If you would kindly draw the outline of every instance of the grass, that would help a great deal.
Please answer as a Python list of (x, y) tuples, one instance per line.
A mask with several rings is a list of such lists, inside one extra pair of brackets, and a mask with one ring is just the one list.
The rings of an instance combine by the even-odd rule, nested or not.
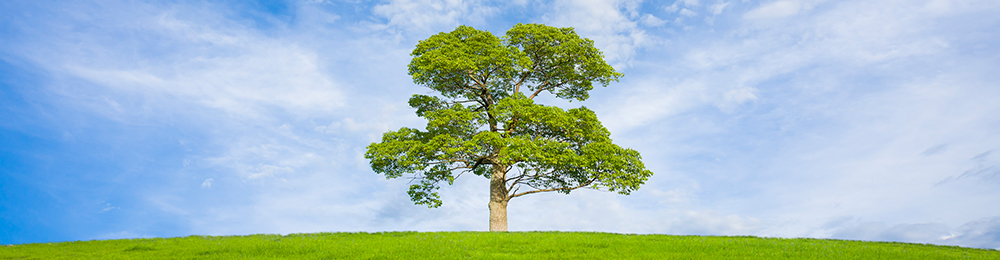
[(11, 246), (0, 246), (0, 259), (1000, 259), (1000, 251), (994, 250), (920, 244), (817, 239), (793, 239), (746, 237), (649, 235), (571, 232), (518, 232), (502, 233), (480, 232), (388, 232), (384, 233), (323, 233), (279, 235), (219, 236), (194, 236), (174, 238), (127, 239), (26, 244)]

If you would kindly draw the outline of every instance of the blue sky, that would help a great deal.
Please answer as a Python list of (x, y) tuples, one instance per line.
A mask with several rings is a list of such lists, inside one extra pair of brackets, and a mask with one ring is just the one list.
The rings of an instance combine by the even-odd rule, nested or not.
[(821, 0), (539, 1), (212, 1), (1, 1), (0, 3), (0, 244), (121, 238), (352, 231), (483, 231), (488, 229), (487, 180), (469, 175), (442, 189), (443, 207), (435, 209), (412, 205), (406, 193), (406, 179), (387, 180), (371, 171), (362, 153), (387, 130), (424, 125), (406, 104), (409, 95), (430, 93), (405, 75), (410, 51), (418, 41), (463, 24), (501, 35), (515, 23), (537, 23), (574, 28), (604, 51), (607, 61), (626, 75), (620, 82), (592, 91), (589, 101), (571, 103), (543, 96), (541, 102), (568, 108), (584, 105), (594, 110), (619, 145), (639, 150), (654, 177), (630, 196), (592, 190), (527, 196), (510, 201), (510, 231), (547, 230), (639, 233), (831, 238), (929, 243), (1000, 249), (1000, 122), (1000, 2), (992, 0), (825, 1)]

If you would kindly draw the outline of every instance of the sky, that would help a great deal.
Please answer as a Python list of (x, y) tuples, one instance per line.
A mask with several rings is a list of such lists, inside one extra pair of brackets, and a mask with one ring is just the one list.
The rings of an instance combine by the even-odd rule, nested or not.
[(362, 153), (386, 131), (426, 124), (406, 102), (412, 94), (433, 94), (430, 89), (414, 84), (406, 69), (417, 41), (464, 24), (500, 35), (517, 23), (536, 23), (573, 28), (603, 51), (607, 62), (625, 75), (619, 82), (594, 89), (586, 102), (569, 102), (549, 96), (539, 96), (539, 103), (567, 108), (585, 106), (595, 111), (617, 145), (637, 150), (654, 176), (629, 196), (594, 190), (536, 194), (512, 199), (507, 210), (510, 231), (588, 231), (647, 234), (800, 237), (909, 242), (1000, 249), (1000, 91), (1000, 0), (764, 0), (694, 0), (660, 1), (620, 0), (538, 1), (389, 0), (381, 1), (44, 1), (0, 0), (0, 244), (128, 238), (329, 232), (431, 231), (488, 231), (488, 179), (468, 174), (441, 189), (442, 208), (413, 205), (406, 193), (409, 182), (373, 173)]

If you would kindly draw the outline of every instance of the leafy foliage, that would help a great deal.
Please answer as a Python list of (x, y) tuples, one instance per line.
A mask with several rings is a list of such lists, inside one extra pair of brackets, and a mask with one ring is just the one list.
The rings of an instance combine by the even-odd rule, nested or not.
[(622, 76), (603, 60), (603, 55), (589, 39), (579, 37), (572, 28), (559, 28), (536, 24), (517, 24), (503, 38), (463, 25), (451, 32), (437, 34), (418, 43), (408, 70), (415, 82), (438, 92), (441, 96), (413, 95), (408, 103), (428, 122), (424, 130), (405, 128), (385, 133), (380, 142), (370, 144), (365, 155), (374, 171), (393, 179), (407, 175), (420, 184), (412, 184), (408, 193), (415, 203), (435, 207), (442, 205), (437, 191), (442, 180), (451, 185), (457, 177), (467, 172), (502, 181), (503, 200), (538, 192), (555, 191), (568, 193), (580, 187), (600, 188), (627, 194), (636, 189), (653, 174), (645, 168), (637, 151), (613, 144), (608, 130), (602, 126), (594, 112), (584, 107), (565, 110), (558, 107), (536, 104), (533, 99), (540, 94), (547, 92), (559, 98), (582, 101), (588, 98), (595, 82), (606, 85)]

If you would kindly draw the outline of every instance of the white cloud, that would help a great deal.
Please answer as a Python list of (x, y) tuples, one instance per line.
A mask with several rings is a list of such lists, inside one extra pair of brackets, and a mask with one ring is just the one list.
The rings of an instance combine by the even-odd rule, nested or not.
[[(128, 17), (108, 17), (123, 20), (94, 34), (66, 32), (48, 36), (47, 48), (29, 49), (29, 58), (49, 69), (84, 79), (117, 93), (136, 94), (147, 97), (151, 100), (162, 100), (161, 95), (224, 111), (234, 116), (259, 118), (269, 113), (262, 110), (277, 108), (289, 111), (329, 112), (344, 105), (341, 87), (321, 71), (316, 52), (289, 42), (258, 35), (241, 26), (215, 21), (209, 16), (203, 22), (189, 16), (205, 11), (159, 11), (146, 6), (137, 8), (136, 13)], [(143, 45), (139, 47), (131, 46), (131, 42), (101, 37), (100, 33), (130, 33), (159, 39), (164, 47)], [(119, 108), (115, 100), (110, 100), (111, 114), (154, 112), (146, 109)], [(140, 51), (126, 52), (122, 50), (150, 47), (146, 52), (161, 51), (154, 63), (148, 60), (155, 58)], [(64, 89), (66, 95), (75, 95), (76, 89)]]
[(116, 207), (111, 205), (110, 203), (106, 203), (105, 208), (102, 209), (102, 212), (105, 212), (116, 209), (120, 209), (120, 207)]
[(656, 27), (664, 25), (667, 21), (662, 20), (651, 14), (645, 14), (641, 20), (640, 20), (643, 25), (652, 27)]
[(966, 223), (959, 227), (950, 235), (940, 239), (945, 241), (944, 244), (967, 246), (981, 248), (990, 248), (1000, 250), (1000, 239), (995, 238), (998, 231), (1000, 233), (1000, 217), (987, 217)]
[(691, 8), (699, 6), (699, 2), (696, 0), (677, 0), (672, 4), (668, 6), (665, 6), (664, 9), (667, 13), (674, 13), (678, 11), (679, 11), (685, 7)]
[(628, 67), (633, 57), (639, 49), (652, 43), (652, 40), (645, 31), (639, 28), (637, 22), (632, 17), (639, 18), (637, 14), (638, 1), (622, 0), (604, 0), (570, 1), (554, 1), (552, 10), (543, 16), (542, 20), (548, 25), (562, 27), (574, 27), (581, 36), (594, 40), (598, 48), (603, 51), (609, 64), (619, 69)]
[(684, 8), (685, 9), (681, 9), (679, 13), (681, 15), (689, 17), (697, 16), (697, 13), (694, 12), (688, 9)]
[(830, 238), (876, 241), (891, 241), (915, 243), (923, 243), (953, 245), (962, 245), (967, 247), (986, 248), (995, 248), (1000, 247), (1000, 240), (988, 237), (1000, 230), (1000, 217), (987, 217), (965, 223), (958, 227), (953, 227), (940, 223), (904, 224), (888, 225), (882, 222), (870, 221), (863, 221), (857, 218), (843, 217), (831, 221), (823, 227), (831, 233)]
[(687, 6), (691, 7), (695, 6), (699, 6), (699, 4), (698, 0), (679, 0), (676, 2), (682, 2)]
[(763, 4), (757, 8), (748, 12), (743, 16), (747, 19), (758, 19), (781, 18), (796, 15), (799, 11), (803, 10), (803, 5), (797, 0), (782, 0), (778, 1), (775, 1)]
[(724, 9), (731, 3), (727, 2), (720, 2), (715, 4), (714, 4), (709, 8), (713, 15), (717, 15), (721, 14)]
[[(433, 33), (437, 31), (450, 30), (459, 25), (466, 22), (483, 23), (484, 19), (499, 14), (499, 8), (486, 5), (482, 2), (476, 1), (452, 0), (393, 0), (388, 3), (373, 6), (373, 14), (380, 16), (388, 20), (386, 26), (398, 28), (402, 31), (415, 31), (419, 34)], [(521, 6), (526, 3), (513, 3)]]
[(246, 177), (252, 179), (256, 179), (264, 177), (276, 177), (276, 175), (285, 175), (294, 173), (294, 169), (290, 167), (286, 166), (277, 166), (264, 164), (260, 164), (251, 168), (248, 170), (252, 173)]
[(333, 3), (329, 0), (306, 0), (305, 3), (306, 4), (313, 4), (317, 5), (324, 4), (329, 4)]
[[(261, 194), (282, 197), (290, 194), (274, 187), (285, 183), (298, 184), (317, 175), (348, 176), (357, 171), (355, 159), (358, 145), (351, 134), (340, 134), (334, 140), (307, 133), (317, 126), (310, 121), (329, 121), (340, 113), (366, 117), (365, 111), (372, 111), (371, 120), (379, 120), (379, 109), (364, 107), (348, 110), (342, 84), (335, 83), (330, 66), (347, 59), (337, 54), (361, 55), (380, 45), (370, 43), (371, 38), (327, 39), (320, 45), (302, 38), (329, 36), (310, 32), (298, 37), (293, 26), (284, 38), (267, 36), (240, 23), (225, 20), (209, 6), (157, 6), (139, 3), (124, 13), (95, 12), (92, 6), (82, 3), (65, 11), (55, 23), (92, 23), (79, 17), (98, 17), (92, 31), (81, 32), (67, 27), (36, 27), (30, 29), (49, 32), (35, 36), (42, 46), (13, 46), (22, 57), (61, 79), (69, 78), (76, 81), (48, 85), (67, 100), (65, 106), (87, 108), (127, 125), (142, 125), (195, 132), (210, 143), (197, 144), (203, 149), (187, 152), (183, 161), (184, 171), (168, 177), (158, 176), (168, 180), (190, 178), (201, 180), (202, 191), (245, 198), (221, 203), (185, 195), (185, 187), (173, 187), (170, 182), (158, 183), (156, 189), (132, 191), (163, 215), (182, 216), (180, 226), (192, 225), (207, 230), (219, 220), (276, 205), (254, 204)], [(326, 189), (354, 185), (349, 181), (324, 180), (328, 185), (310, 187), (307, 192), (338, 195)], [(351, 62), (346, 67), (355, 69), (347, 74), (364, 75), (363, 62)], [(356, 59), (385, 63), (377, 54)], [(228, 229), (233, 232), (246, 232), (255, 228), (242, 222), (240, 230)], [(377, 49), (379, 55), (394, 55), (390, 48)], [(385, 74), (385, 67), (372, 65), (365, 67)], [(380, 82), (399, 77), (383, 76), (368, 82)], [(222, 187), (213, 184), (217, 181), (235, 184)], [(354, 98), (378, 95), (353, 93)], [(97, 105), (87, 104), (95, 99), (100, 101)], [(118, 208), (107, 206), (104, 211)], [(217, 177), (205, 178), (208, 173)]]
[[(822, 64), (830, 66), (842, 62), (850, 66), (864, 66), (900, 58), (935, 55), (948, 48), (948, 43), (941, 38), (933, 36), (925, 37), (920, 30), (930, 29), (925, 17), (908, 15), (911, 11), (924, 9), (922, 6), (911, 6), (909, 10), (888, 5), (872, 6), (867, 2), (856, 5), (844, 3), (835, 8), (784, 26), (748, 23), (741, 31), (742, 36), (733, 40), (694, 45), (680, 51), (672, 52), (684, 57), (677, 65), (661, 68), (667, 72), (682, 73), (687, 75), (662, 74), (642, 81), (672, 83), (648, 87), (655, 88), (677, 86), (692, 90), (692, 84), (699, 85), (697, 92), (680, 99), (708, 101), (721, 108), (730, 107), (759, 98), (758, 92), (740, 91), (754, 89), (757, 84), (775, 77), (779, 77), (807, 67)], [(676, 94), (665, 96), (648, 93), (635, 96), (653, 100), (677, 100)], [(631, 111), (656, 111), (650, 114), (670, 115), (655, 107)], [(658, 102), (643, 102), (658, 107), (668, 106)], [(803, 35), (803, 39), (789, 39), (786, 35)], [(843, 17), (868, 17), (864, 19), (847, 19)], [(652, 90), (664, 94), (675, 91)], [(655, 120), (658, 116), (646, 116), (647, 120)], [(697, 81), (678, 85), (679, 81)], [(640, 126), (640, 122), (627, 125)], [(698, 106), (684, 105), (690, 109)]]
[(701, 83), (689, 80), (681, 82), (668, 79), (639, 79), (630, 81), (634, 86), (631, 91), (621, 95), (622, 100), (615, 101), (609, 115), (601, 117), (604, 125), (614, 132), (627, 131), (647, 124), (656, 120), (689, 110), (703, 102), (702, 94), (706, 86)]
[(725, 104), (740, 104), (758, 99), (757, 95), (758, 91), (756, 88), (748, 87), (744, 87), (740, 88), (734, 89), (728, 91), (724, 94), (724, 98)]
[(680, 7), (676, 4), (679, 2), (676, 2), (672, 5), (664, 7), (664, 11), (665, 11), (668, 13), (674, 13), (678, 11), (679, 11)]
[(314, 129), (326, 133), (334, 133), (347, 130), (345, 131), (355, 132), (364, 130), (375, 129), (381, 130), (388, 127), (384, 123), (377, 126), (371, 126), (366, 124), (362, 124), (355, 122), (354, 118), (349, 117), (339, 120), (341, 121), (336, 121), (327, 126), (319, 126)]

